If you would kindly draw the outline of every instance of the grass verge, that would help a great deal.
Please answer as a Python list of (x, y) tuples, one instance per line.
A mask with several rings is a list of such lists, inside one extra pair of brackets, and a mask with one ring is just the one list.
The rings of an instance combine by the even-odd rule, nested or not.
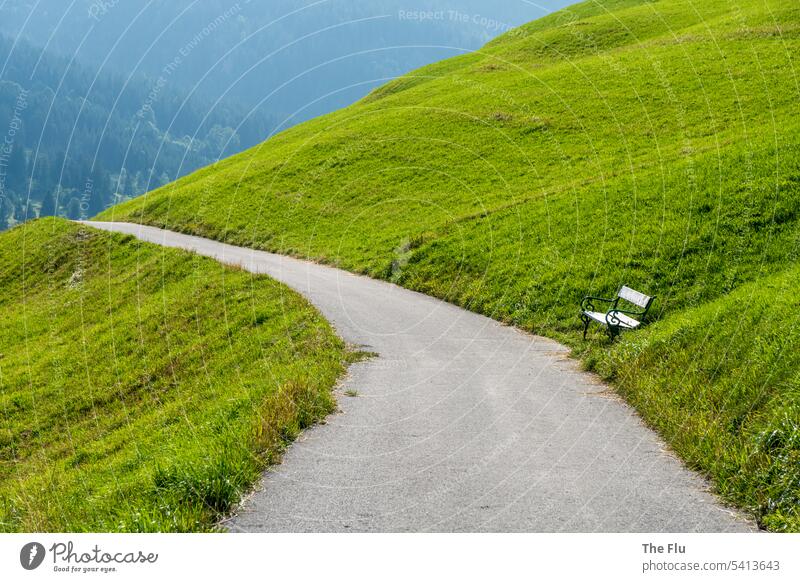
[(43, 219), (0, 234), (0, 416), (0, 530), (9, 531), (207, 531), (235, 505), (268, 464), (277, 460), (286, 444), (304, 428), (324, 417), (336, 407), (330, 390), (352, 356), (317, 311), (299, 295), (271, 279), (222, 266), (210, 259), (137, 241), (131, 237), (105, 233), (57, 219)]

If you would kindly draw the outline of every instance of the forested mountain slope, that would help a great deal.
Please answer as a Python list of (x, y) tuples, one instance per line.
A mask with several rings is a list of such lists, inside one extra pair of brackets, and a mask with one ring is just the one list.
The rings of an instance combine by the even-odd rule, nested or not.
[(130, 77), (94, 70), (71, 59), (43, 51), (19, 39), (14, 40), (0, 36), (0, 230), (30, 218), (59, 214), (74, 218), (87, 218), (121, 199), (136, 196), (262, 140), (275, 126), (269, 117), (229, 103), (214, 104), (180, 90), (162, 90), (157, 80), (140, 75)]

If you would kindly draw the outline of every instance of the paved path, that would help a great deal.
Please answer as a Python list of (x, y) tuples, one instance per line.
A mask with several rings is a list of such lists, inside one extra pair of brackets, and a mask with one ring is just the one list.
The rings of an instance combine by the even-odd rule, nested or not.
[[(276, 278), (308, 297), (347, 341), (378, 353), (380, 357), (353, 365), (337, 396), (342, 413), (332, 415), (326, 424), (307, 431), (289, 448), (282, 464), (266, 472), (261, 486), (226, 525), (233, 531), (737, 531), (752, 529), (752, 524), (724, 508), (706, 490), (706, 483), (680, 464), (628, 406), (618, 400), (594, 376), (580, 371), (563, 346), (544, 338), (532, 336), (438, 300), (393, 285), (303, 261), (137, 225), (117, 223), (92, 223), (95, 227), (127, 233), (161, 245), (184, 248)], [(357, 398), (344, 395), (350, 389), (358, 391)]]

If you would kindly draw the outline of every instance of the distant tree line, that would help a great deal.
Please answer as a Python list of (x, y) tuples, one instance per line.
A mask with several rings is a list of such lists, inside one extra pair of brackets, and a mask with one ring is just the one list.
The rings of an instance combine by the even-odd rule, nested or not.
[(0, 230), (37, 216), (60, 215), (75, 218), (94, 215), (110, 204), (151, 190), (193, 170), (263, 141), (275, 126), (273, 119), (261, 112), (249, 112), (243, 107), (229, 101), (214, 106), (199, 98), (187, 99), (185, 93), (142, 76), (128, 79), (75, 64), (68, 59), (46, 53), (25, 43), (0, 36), (0, 223)]

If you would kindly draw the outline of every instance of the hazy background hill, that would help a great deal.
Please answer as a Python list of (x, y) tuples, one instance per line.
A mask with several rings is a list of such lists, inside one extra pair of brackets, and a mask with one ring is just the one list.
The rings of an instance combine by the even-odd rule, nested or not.
[(480, 47), (487, 40), (568, 3), (564, 0), (486, 2), (463, 0), (349, 2), (344, 0), (208, 1), (8, 0), (0, 5), (0, 73), (0, 140), (9, 136), (0, 160), (0, 230), (38, 215), (91, 216), (111, 203), (141, 194), (265, 139), (270, 133), (353, 102), (381, 83), (419, 66)]
[(5, 3), (0, 30), (15, 37), (20, 36), (54, 51), (124, 73), (138, 72), (157, 77), (164, 74), (164, 68), (180, 56), (180, 65), (168, 73), (170, 84), (190, 87), (213, 99), (234, 97), (251, 106), (262, 106), (288, 116), (309, 105), (297, 118), (304, 119), (335, 109), (355, 100), (386, 79), (431, 62), (477, 48), (495, 36), (569, 3), (565, 0), (505, 0), (493, 3), (482, 0), (374, 0), (366, 3), (349, 0), (198, 0), (150, 1), (79, 0), (69, 3), (58, 0), (13, 0)]
[(249, 112), (233, 101), (215, 105), (197, 96), (187, 101), (186, 92), (176, 89), (159, 96), (158, 103), (146, 106), (156, 85), (152, 79), (138, 76), (126, 80), (120, 75), (95, 70), (40, 50), (23, 41), (16, 41), (0, 36), (0, 62), (5, 64), (0, 80), (0, 158), (0, 229), (39, 215), (46, 216), (60, 214), (73, 218), (88, 217), (100, 211), (109, 203), (137, 195), (257, 142), (276, 125), (267, 114)]

